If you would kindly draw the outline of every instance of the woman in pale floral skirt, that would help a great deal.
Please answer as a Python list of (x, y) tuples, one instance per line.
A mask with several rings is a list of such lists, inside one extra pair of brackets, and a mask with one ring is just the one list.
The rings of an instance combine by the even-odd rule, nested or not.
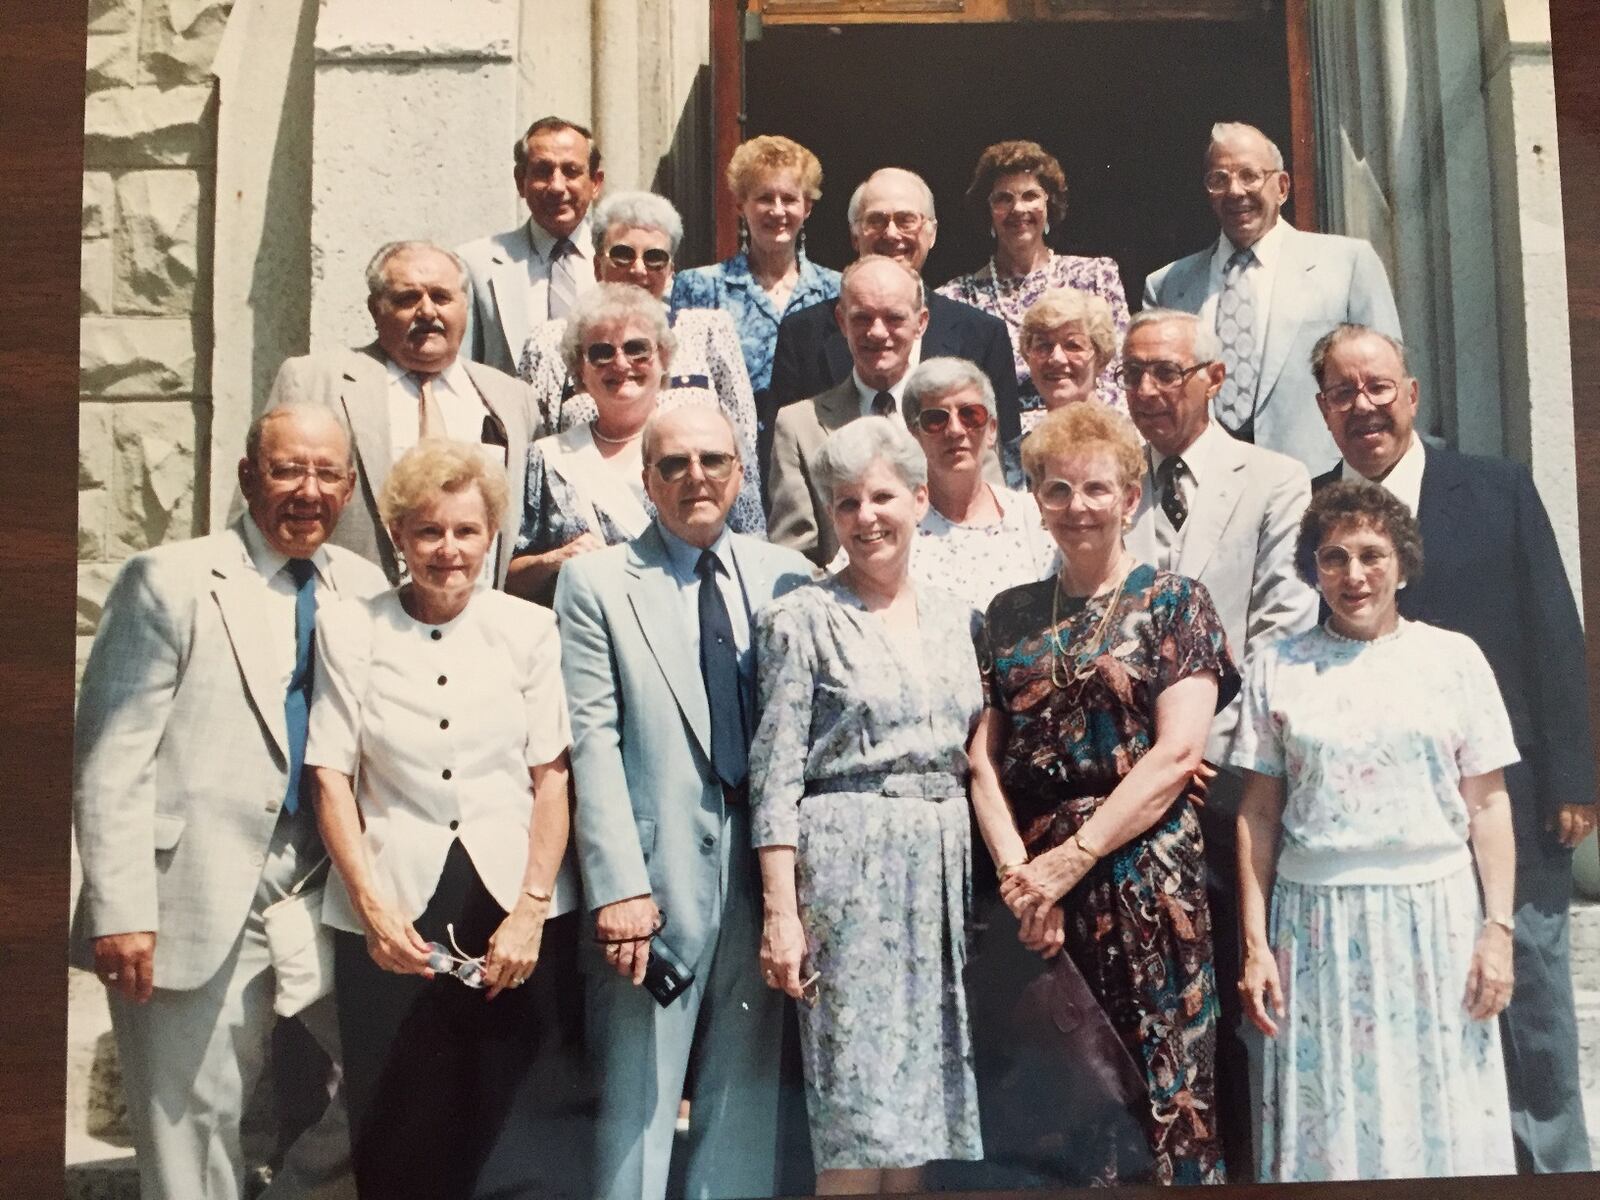
[(1511, 997), (1514, 856), (1510, 810), (1501, 770), (1519, 759), (1508, 718), (1487, 661), (1469, 637), (1398, 617), (1396, 592), (1423, 567), (1417, 526), (1406, 506), (1377, 484), (1337, 483), (1317, 493), (1303, 520), (1297, 556), (1302, 574), (1319, 586), (1332, 614), (1325, 625), (1262, 647), (1248, 664), (1243, 715), (1228, 759), (1249, 773), (1239, 819), (1240, 903), (1245, 949), (1241, 989), (1246, 1013), (1267, 1036), (1259, 1170), (1263, 1182), (1491, 1174), (1514, 1172), (1510, 1117), (1497, 1017)]
[(962, 987), (970, 855), (967, 748), (982, 701), (972, 635), (976, 612), (952, 595), (911, 580), (906, 569), (918, 518), (928, 505), (924, 457), (898, 420), (871, 416), (834, 432), (815, 462), (849, 564), (835, 576), (774, 601), (758, 616), (756, 641), (761, 718), (750, 757), (752, 842), (760, 849), (765, 908), (762, 957), (766, 983), (801, 999), (801, 1039), (818, 1195), (917, 1191), (922, 1166), (934, 1159), (978, 1159), (982, 1153), (965, 995)]

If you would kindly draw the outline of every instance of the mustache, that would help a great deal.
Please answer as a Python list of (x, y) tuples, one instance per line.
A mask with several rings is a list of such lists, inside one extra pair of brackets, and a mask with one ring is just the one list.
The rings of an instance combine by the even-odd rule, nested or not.
[(408, 329), (408, 335), (415, 335), (421, 333), (445, 333), (445, 326), (441, 319), (420, 317), (413, 319)]

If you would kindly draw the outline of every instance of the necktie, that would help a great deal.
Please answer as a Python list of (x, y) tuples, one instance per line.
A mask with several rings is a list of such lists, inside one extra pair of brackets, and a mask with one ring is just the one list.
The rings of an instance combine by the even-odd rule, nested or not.
[(553, 248), (551, 254), (551, 269), (548, 293), (548, 315), (551, 319), (566, 317), (576, 300), (578, 291), (576, 264), (581, 257), (570, 239), (562, 238)]
[(1180, 480), (1187, 467), (1180, 456), (1173, 456), (1164, 460), (1157, 469), (1158, 482), (1160, 493), (1160, 506), (1175, 530), (1181, 529), (1188, 515), (1188, 509), (1180, 489)]
[(1226, 264), (1216, 315), (1216, 330), (1223, 349), (1222, 359), (1227, 369), (1227, 376), (1215, 400), (1215, 413), (1220, 422), (1237, 436), (1248, 433), (1253, 421), (1258, 380), (1256, 357), (1258, 347), (1255, 298), (1247, 280), (1248, 267), (1256, 260), (1253, 249), (1236, 250)]
[(872, 400), (872, 411), (874, 415), (884, 417), (892, 416), (896, 408), (896, 404), (893, 394), (886, 390), (879, 390)]
[(743, 784), (748, 773), (748, 737), (744, 714), (745, 708), (733, 629), (717, 578), (720, 565), (715, 554), (708, 548), (701, 553), (696, 569), (700, 577), (698, 601), (702, 674), (710, 709), (712, 765), (722, 783), (731, 788)]
[(447, 437), (442, 411), (432, 388), (433, 375), (414, 373), (419, 385), (419, 441), (431, 438), (442, 438)]
[(288, 739), (288, 782), (283, 806), (286, 813), (293, 814), (298, 810), (301, 773), (304, 765), (308, 726), (308, 717), (313, 670), (311, 653), (316, 607), (316, 578), (314, 565), (310, 560), (297, 558), (288, 560), (287, 569), (296, 586), (295, 611), (295, 661), (285, 698), (285, 711)]

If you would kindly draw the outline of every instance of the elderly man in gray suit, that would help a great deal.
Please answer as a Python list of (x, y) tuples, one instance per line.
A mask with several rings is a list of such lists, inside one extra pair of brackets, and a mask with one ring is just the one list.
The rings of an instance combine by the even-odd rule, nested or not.
[(1204, 188), (1222, 230), (1216, 242), (1149, 275), (1144, 286), (1144, 307), (1162, 306), (1196, 313), (1218, 334), (1227, 377), (1214, 400), (1215, 417), (1237, 438), (1295, 457), (1310, 471), (1321, 471), (1338, 453), (1312, 402), (1319, 388), (1306, 365), (1316, 340), (1335, 326), (1348, 321), (1372, 326), (1399, 338), (1399, 319), (1384, 267), (1368, 241), (1301, 231), (1279, 218), (1291, 181), (1280, 149), (1252, 125), (1221, 122), (1213, 127), (1205, 161)]
[[(400, 583), (404, 565), (378, 512), (377, 501), (392, 464), (423, 437), (441, 437), (479, 445), (487, 460), (506, 471), (513, 498), (522, 496), (533, 408), (528, 386), (501, 371), (459, 356), (468, 315), (467, 270), (458, 255), (425, 241), (395, 241), (380, 247), (367, 269), (368, 307), (376, 328), (376, 340), (367, 346), (287, 359), (280, 368), (267, 404), (308, 401), (325, 405), (339, 413), (351, 429), (357, 468), (356, 504), (338, 525), (332, 540), (381, 566), (391, 583)], [(515, 539), (515, 529), (502, 533), (485, 563), (485, 582), (502, 587)]]
[(529, 334), (548, 320), (566, 316), (577, 297), (596, 285), (595, 250), (588, 214), (605, 181), (599, 149), (590, 130), (554, 115), (535, 120), (514, 146), (514, 181), (530, 212), (529, 220), (513, 229), (465, 243), (457, 250), (469, 268), (471, 301), (468, 357), (514, 374)]
[[(705, 1198), (770, 1196), (778, 1186), (779, 1072), (784, 997), (763, 985), (758, 956), (762, 919), (759, 873), (749, 834), (746, 757), (755, 723), (752, 627), (762, 605), (809, 578), (810, 566), (798, 553), (726, 530), (726, 517), (743, 478), (733, 430), (719, 410), (689, 405), (654, 415), (643, 430), (644, 484), (659, 515), (639, 539), (572, 559), (561, 572), (555, 599), (572, 727), (576, 804), (574, 828), (587, 907), (594, 912), (594, 945), (587, 954), (589, 1034), (601, 1095), (596, 1141), (595, 1194), (613, 1200), (661, 1200), (667, 1185), (678, 1108), (691, 1058), (697, 1070), (690, 1127), (685, 1143), (684, 1194)], [(663, 1005), (642, 985), (653, 946), (664, 944), (694, 975), (686, 990)]]
[[(381, 572), (359, 557), (326, 544), (353, 489), (349, 438), (333, 414), (318, 406), (271, 409), (253, 424), (237, 471), (249, 512), (220, 533), (143, 552), (125, 563), (109, 595), (79, 693), (73, 803), (84, 880), (74, 920), (74, 962), (94, 969), (108, 990), (144, 1196), (233, 1200), (243, 1192), (240, 1112), (262, 1070), (273, 1017), (274, 982), (261, 913), (320, 862), (323, 851), (301, 782), (314, 614), (318, 597), (375, 594), (386, 586)], [(349, 1163), (343, 1105), (336, 1096), (319, 1122), (290, 1146), (271, 1193), (279, 1197), (310, 1194)], [(339, 1052), (331, 999), (306, 1008), (300, 1018), (336, 1060)]]
[[(1208, 324), (1189, 312), (1146, 308), (1132, 322), (1123, 342), (1122, 371), (1131, 418), (1147, 442), (1142, 496), (1127, 543), (1133, 554), (1157, 567), (1200, 580), (1211, 594), (1235, 657), (1241, 664), (1256, 645), (1316, 623), (1318, 596), (1298, 577), (1293, 560), (1299, 523), (1311, 495), (1308, 471), (1292, 458), (1231, 438), (1211, 415), (1211, 401), (1227, 379), (1218, 338)], [(1218, 1048), (1218, 1114), (1230, 1172), (1247, 1179), (1253, 1114), (1244, 1046), (1238, 1035), (1238, 939), (1235, 891), (1234, 825), (1243, 780), (1225, 768), (1212, 783), (1201, 817), (1206, 851), (1214, 949), (1223, 1015)], [(1213, 721), (1205, 754), (1210, 763), (1221, 762), (1240, 715), (1237, 697)]]

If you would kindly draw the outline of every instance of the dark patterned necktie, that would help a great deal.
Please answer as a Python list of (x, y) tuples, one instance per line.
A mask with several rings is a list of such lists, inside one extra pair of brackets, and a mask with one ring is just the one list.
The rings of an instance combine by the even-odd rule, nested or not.
[(748, 735), (745, 724), (743, 695), (733, 628), (717, 577), (720, 562), (710, 548), (702, 551), (696, 569), (700, 579), (698, 602), (701, 668), (710, 711), (712, 764), (719, 778), (729, 788), (739, 787), (748, 775)]
[(1164, 460), (1157, 469), (1157, 473), (1160, 496), (1160, 506), (1176, 531), (1181, 529), (1188, 515), (1188, 510), (1179, 487), (1181, 476), (1188, 469), (1180, 456), (1173, 456)]
[(304, 764), (308, 730), (308, 718), (312, 679), (312, 647), (316, 607), (316, 577), (314, 564), (308, 559), (295, 558), (288, 561), (287, 569), (296, 586), (295, 611), (295, 661), (285, 698), (285, 711), (288, 741), (288, 782), (283, 806), (286, 813), (293, 814), (298, 810), (301, 774)]
[(886, 390), (879, 390), (872, 400), (872, 411), (875, 416), (888, 417), (894, 413), (896, 406), (893, 394)]

